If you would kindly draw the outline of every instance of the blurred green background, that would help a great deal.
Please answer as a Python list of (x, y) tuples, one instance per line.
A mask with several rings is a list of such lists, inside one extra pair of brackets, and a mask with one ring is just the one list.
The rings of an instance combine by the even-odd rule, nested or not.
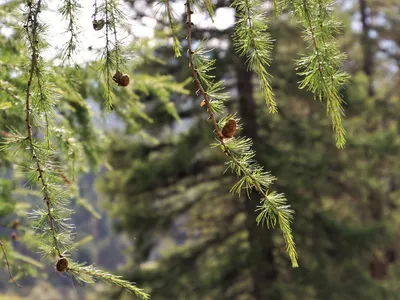
[[(213, 74), (224, 80), (230, 95), (227, 105), (230, 111), (237, 111), (245, 127), (239, 134), (253, 138), (258, 162), (278, 178), (272, 188), (285, 194), (296, 213), (292, 226), (299, 257), (299, 268), (293, 269), (287, 256), (284, 241), (279, 231), (260, 227), (256, 223), (257, 194), (251, 200), (228, 193), (236, 178), (233, 174), (225, 173), (224, 155), (209, 146), (215, 139), (205, 111), (199, 107), (201, 99), (194, 97), (195, 88), (191, 81), (186, 56), (176, 58), (165, 33), (165, 24), (159, 20), (155, 28), (155, 43), (147, 48), (152, 58), (146, 56), (131, 69), (135, 96), (132, 111), (137, 111), (138, 104), (147, 117), (137, 114), (135, 118), (123, 108), (130, 95), (121, 93), (113, 115), (79, 122), (78, 127), (92, 121), (107, 141), (96, 151), (86, 144), (88, 153), (95, 153), (100, 169), (79, 176), (80, 196), (90, 204), (78, 202), (74, 218), (79, 240), (89, 234), (93, 239), (84, 241), (75, 255), (78, 261), (86, 261), (120, 273), (150, 293), (153, 300), (186, 299), (236, 299), (245, 300), (286, 299), (400, 299), (399, 251), (400, 245), (400, 1), (338, 0), (336, 13), (344, 24), (343, 32), (336, 37), (348, 58), (343, 67), (353, 77), (341, 92), (345, 101), (347, 144), (345, 149), (339, 151), (335, 146), (331, 123), (324, 104), (315, 99), (311, 93), (299, 89), (294, 61), (305, 48), (300, 29), (285, 13), (279, 17), (269, 16), (270, 33), (275, 40), (270, 71), (279, 114), (270, 115), (260, 93), (258, 80), (245, 66), (246, 59), (235, 54), (231, 41), (233, 29), (228, 16), (234, 14), (228, 0), (215, 3), (219, 18), (227, 18), (225, 29), (195, 25), (193, 33), (196, 41), (206, 37), (218, 64)], [(68, 277), (56, 274), (43, 262), (26, 260), (37, 258), (24, 243), (25, 220), (15, 229), (15, 222), (26, 208), (19, 200), (40, 202), (12, 180), (12, 169), (6, 157), (0, 154), (0, 220), (2, 240), (9, 247), (13, 246), (24, 259), (21, 291), (9, 283), (6, 267), (1, 274), (0, 287), (5, 299), (135, 299), (132, 295), (107, 285), (79, 286)], [(82, 74), (80, 85), (84, 96), (95, 111), (102, 104), (101, 91), (89, 85), (94, 76), (91, 68), (81, 64), (74, 72)], [(128, 14), (133, 22), (145, 24), (154, 16), (150, 8), (156, 2), (149, 1), (127, 1), (132, 9)], [(0, 38), (0, 61), (8, 55), (18, 55), (16, 46), (3, 34)], [(0, 131), (19, 124), (19, 118), (0, 108)], [(0, 65), (1, 80), (17, 70)], [(182, 45), (186, 50), (185, 29), (182, 25)], [(0, 22), (7, 23), (3, 12)], [(98, 211), (102, 219), (89, 211)]]

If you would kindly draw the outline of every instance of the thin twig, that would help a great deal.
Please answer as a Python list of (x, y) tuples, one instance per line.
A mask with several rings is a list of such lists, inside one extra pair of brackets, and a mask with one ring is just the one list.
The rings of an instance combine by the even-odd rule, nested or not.
[[(310, 35), (311, 33), (312, 42), (316, 57), (318, 65), (318, 73), (320, 74), (322, 82), (322, 88), (318, 88), (319, 92), (321, 98), (321, 94), (325, 96), (328, 102), (328, 111), (331, 110), (331, 112), (333, 127), (336, 133), (336, 143), (338, 148), (344, 147), (345, 141), (344, 137), (345, 133), (341, 120), (343, 113), (341, 105), (342, 100), (337, 91), (331, 91), (333, 86), (335, 81), (333, 72), (327, 72), (323, 67), (323, 57), (321, 57), (321, 48), (326, 48), (328, 47), (323, 36), (321, 37), (321, 41), (322, 42), (318, 43), (316, 38), (315, 29), (319, 25), (313, 26), (312, 21), (311, 14), (307, 2), (307, 0), (303, 0), (302, 3), (309, 27)], [(321, 10), (321, 2), (319, 7)], [(323, 25), (321, 21), (321, 29)], [(334, 104), (337, 107), (333, 107)]]
[(169, 20), (168, 24), (171, 30), (173, 41), (173, 46), (176, 58), (181, 56), (181, 45), (179, 40), (178, 39), (177, 35), (178, 35), (176, 26), (174, 22), (173, 11), (172, 7), (171, 6), (170, 0), (165, 0), (165, 3), (168, 19)]
[(193, 77), (199, 89), (204, 97), (205, 103), (216, 132), (221, 144), (226, 152), (228, 149), (225, 144), (223, 139), (223, 135), (219, 129), (218, 124), (212, 111), (209, 98), (207, 93), (203, 87), (197, 73), (197, 71), (193, 61), (193, 57), (194, 51), (192, 50), (191, 43), (192, 25), (195, 25), (191, 21), (191, 14), (193, 14), (190, 4), (190, 0), (187, 0), (186, 4), (187, 12), (187, 34), (188, 46), (189, 64), (189, 68), (191, 69)]
[(110, 27), (109, 20), (109, 5), (108, 0), (105, 0), (105, 22), (106, 30), (105, 28), (106, 46), (106, 71), (107, 91), (107, 100), (108, 108), (111, 108), (112, 105), (111, 100), (111, 80), (110, 71), (111, 55), (109, 47), (110, 42), (109, 39), (109, 25)]
[[(25, 25), (30, 44), (32, 50), (31, 63), (31, 68), (29, 73), (29, 77), (27, 85), (25, 102), (26, 108), (26, 117), (25, 121), (27, 128), (27, 135), (26, 139), (28, 140), (33, 160), (35, 161), (44, 196), (44, 200), (47, 207), (47, 213), (56, 251), (60, 258), (62, 256), (59, 248), (54, 225), (54, 218), (51, 211), (50, 195), (41, 163), (37, 155), (36, 156), (35, 146), (33, 142), (32, 132), (31, 117), (32, 112), (30, 100), (30, 92), (34, 74), (37, 69), (37, 65), (38, 51), (36, 47), (38, 23), (38, 15), (41, 9), (41, 0), (38, 0), (36, 10), (33, 9), (32, 2), (28, 2), (29, 10), (27, 21)], [(32, 30), (31, 37), (29, 30), (32, 26)]]
[(116, 72), (120, 71), (119, 68), (120, 68), (119, 63), (119, 55), (120, 51), (119, 46), (119, 41), (117, 36), (116, 23), (114, 11), (115, 6), (114, 8), (115, 3), (112, 4), (111, 15), (112, 22), (111, 24), (113, 28), (114, 37), (115, 47), (116, 68)]
[(197, 73), (197, 70), (193, 60), (193, 56), (194, 52), (191, 45), (192, 37), (192, 26), (194, 25), (191, 21), (191, 16), (193, 12), (190, 4), (191, 0), (187, 0), (185, 4), (186, 4), (187, 14), (187, 36), (188, 46), (189, 64), (189, 68), (191, 69), (194, 80), (198, 88), (202, 94), (204, 98), (206, 107), (209, 114), (210, 118), (209, 118), (212, 122), (218, 137), (220, 143), (223, 147), (224, 151), (232, 160), (242, 171), (245, 175), (252, 179), (255, 185), (256, 190), (260, 192), (264, 196), (267, 198), (261, 187), (250, 172), (239, 163), (236, 159), (231, 153), (228, 147), (226, 146), (222, 132), (219, 130), (218, 123), (215, 118), (214, 114), (211, 107), (209, 97), (206, 91), (202, 85)]
[(303, 0), (303, 4), (305, 13), (309, 24), (309, 27), (313, 42), (314, 50), (315, 50), (318, 63), (318, 70), (321, 75), (323, 75), (322, 65), (319, 48), (318, 47), (315, 35), (314, 30), (312, 23), (310, 14), (307, 7), (307, 1), (305, 0)]
[(172, 10), (170, 2), (170, 0), (165, 0), (166, 10), (167, 8), (167, 14), (169, 22), (170, 28), (173, 34), (175, 34), (173, 26), (174, 25), (173, 21)]
[(67, 31), (70, 32), (70, 37), (68, 42), (66, 58), (68, 60), (70, 60), (75, 50), (75, 47), (74, 42), (75, 44), (77, 34), (75, 30), (74, 18), (73, 9), (73, 5), (72, 1), (68, 0), (65, 5), (66, 5), (66, 11), (68, 16), (66, 19), (68, 18), (68, 22)]
[(95, 11), (93, 15), (92, 16), (95, 20), (97, 16), (97, 9), (98, 11), (97, 4), (97, 0), (95, 0), (94, 3), (94, 5), (93, 5), (95, 9)]
[(4, 246), (1, 240), (0, 241), (0, 246), (4, 255), (4, 256), (8, 269), (9, 276), (11, 280), (14, 284), (20, 288), (22, 288), (23, 287), (19, 285), (14, 279), (11, 272), (11, 267), (9, 262), (7, 256)]
[(224, 152), (227, 154), (243, 175), (251, 179), (255, 189), (264, 199), (264, 201), (270, 203), (273, 210), (273, 213), (277, 215), (282, 232), (283, 230), (284, 237), (291, 258), (293, 267), (297, 267), (296, 252), (295, 254), (294, 244), (290, 228), (286, 230), (282, 228), (282, 218), (287, 221), (287, 219), (282, 215), (282, 211), (274, 203), (270, 198), (267, 191), (262, 187), (259, 181), (255, 178), (250, 169), (242, 165), (231, 152), (227, 145), (225, 144), (223, 135), (220, 130), (211, 107), (209, 97), (200, 80), (194, 61), (193, 56), (195, 53), (192, 49), (191, 43), (192, 39), (191, 33), (193, 24), (191, 21), (191, 16), (193, 12), (190, 4), (192, 0), (186, 0), (187, 18), (186, 25), (187, 23), (187, 38), (188, 44), (189, 66), (192, 72), (193, 77), (198, 89), (204, 97), (204, 101), (209, 114), (209, 118), (212, 122)]

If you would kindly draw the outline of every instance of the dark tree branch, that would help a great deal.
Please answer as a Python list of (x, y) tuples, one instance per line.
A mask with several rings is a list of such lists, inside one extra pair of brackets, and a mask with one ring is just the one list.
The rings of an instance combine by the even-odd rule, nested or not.
[(9, 276), (11, 280), (14, 284), (20, 288), (22, 288), (14, 279), (12, 275), (11, 270), (10, 264), (8, 260), (6, 252), (4, 248), (4, 246), (1, 240), (0, 241), (0, 246), (4, 255), (5, 260), (7, 265)]

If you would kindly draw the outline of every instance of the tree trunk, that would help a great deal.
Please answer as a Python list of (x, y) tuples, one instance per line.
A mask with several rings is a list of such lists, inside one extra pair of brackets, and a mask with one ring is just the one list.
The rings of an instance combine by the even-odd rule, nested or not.
[(362, 28), (362, 35), (361, 39), (363, 50), (363, 71), (368, 77), (369, 82), (368, 91), (370, 98), (374, 95), (373, 81), (374, 63), (374, 54), (373, 47), (371, 39), (369, 35), (370, 31), (370, 24), (371, 20), (369, 19), (371, 15), (368, 11), (366, 0), (359, 0)]
[[(359, 0), (360, 11), (362, 27), (362, 38), (361, 38), (363, 50), (363, 71), (368, 77), (369, 84), (368, 89), (368, 93), (371, 98), (375, 95), (375, 91), (373, 85), (374, 61), (374, 49), (373, 41), (368, 34), (370, 34), (371, 14), (368, 9), (366, 0)], [(390, 263), (396, 260), (396, 250), (388, 248), (390, 249), (384, 249), (385, 255), (386, 256), (380, 257), (374, 254), (372, 257), (370, 264), (370, 273), (371, 277), (377, 280), (385, 279), (388, 273), (389, 262)], [(383, 217), (383, 205), (379, 196), (375, 196), (373, 192), (370, 192), (369, 198), (371, 215), (374, 221), (381, 222)]]
[[(279, 291), (276, 287), (276, 283), (278, 275), (277, 268), (274, 260), (273, 247), (272, 232), (262, 227), (257, 225), (256, 220), (257, 213), (255, 211), (259, 201), (260, 195), (253, 193), (251, 200), (246, 198), (245, 207), (247, 217), (246, 222), (246, 228), (248, 232), (249, 246), (250, 248), (248, 260), (248, 265), (250, 269), (253, 283), (253, 295), (255, 300), (276, 299), (281, 299)], [(256, 146), (258, 137), (257, 135), (256, 106), (253, 95), (252, 73), (247, 71), (246, 60), (245, 56), (235, 60), (235, 65), (239, 102), (239, 108), (240, 116), (244, 126), (243, 135), (252, 138)]]

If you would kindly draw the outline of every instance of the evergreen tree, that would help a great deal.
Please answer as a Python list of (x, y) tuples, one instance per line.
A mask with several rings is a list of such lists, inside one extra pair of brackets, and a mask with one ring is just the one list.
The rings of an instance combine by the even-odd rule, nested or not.
[[(79, 243), (72, 241), (75, 235), (70, 216), (73, 212), (69, 205), (72, 199), (93, 213), (92, 206), (81, 198), (75, 180), (81, 171), (98, 166), (102, 140), (99, 130), (94, 129), (91, 112), (85, 98), (89, 96), (95, 97), (105, 92), (106, 107), (110, 108), (113, 97), (120, 94), (131, 97), (127, 102), (113, 100), (113, 105), (118, 105), (116, 113), (149, 119), (135, 96), (134, 91), (112, 91), (111, 79), (124, 88), (129, 82), (129, 76), (120, 71), (127, 67), (123, 60), (122, 51), (116, 28), (123, 16), (116, 1), (99, 2), (95, 9), (98, 17), (106, 19), (105, 33), (106, 43), (103, 59), (85, 67), (60, 65), (52, 60), (44, 60), (43, 53), (48, 45), (46, 38), (46, 25), (41, 18), (41, 14), (46, 8), (46, 2), (38, 0), (23, 3), (24, 14), (17, 10), (20, 1), (10, 1), (2, 4), (1, 19), (9, 30), (9, 35), (1, 36), (2, 44), (0, 61), (2, 76), (0, 83), (1, 131), (1, 172), (9, 175), (14, 185), (27, 184), (35, 191), (28, 189), (22, 191), (26, 194), (33, 194), (43, 201), (35, 201), (31, 206), (36, 208), (27, 214), (25, 205), (24, 216), (28, 216), (29, 222), (18, 225), (22, 236), (17, 238), (41, 253), (42, 257), (54, 262), (54, 271), (74, 277), (79, 282), (91, 283), (98, 280), (121, 287), (141, 298), (146, 300), (149, 296), (133, 284), (119, 277), (86, 264), (74, 262), (72, 256)], [(184, 91), (181, 84), (171, 82), (169, 77), (138, 76), (136, 91), (144, 90), (149, 86), (166, 85), (164, 89), (160, 88), (159, 99), (172, 115), (175, 108), (168, 102), (171, 91), (180, 93)], [(69, 21), (68, 32), (72, 35), (60, 56), (67, 61), (75, 53), (77, 42), (77, 27), (76, 20), (80, 6), (76, 1), (65, 1), (60, 4), (60, 15)], [(24, 270), (24, 262), (43, 269), (43, 264), (18, 253), (5, 243), (0, 243), (1, 249), (6, 260), (10, 277), (15, 283), (12, 270), (20, 269), (16, 277), (35, 274), (34, 269)], [(4, 194), (1, 199), (5, 215), (14, 212), (11, 197), (10, 180), (4, 180)], [(105, 82), (104, 88), (94, 88), (103, 83), (98, 79), (98, 65), (103, 66)], [(150, 48), (144, 43), (139, 46), (143, 59), (149, 56)], [(23, 172), (25, 181), (21, 183), (17, 172)], [(10, 170), (10, 161), (16, 166), (16, 172)], [(94, 31), (103, 29), (94, 25)], [(95, 100), (103, 102), (104, 97), (100, 97)]]
[[(5, 78), (0, 85), (3, 96), (0, 106), (13, 121), (3, 133), (2, 148), (8, 157), (25, 175), (26, 181), (37, 188), (43, 201), (29, 216), (42, 257), (55, 261), (55, 270), (72, 276), (80, 282), (92, 282), (98, 280), (121, 287), (143, 299), (150, 297), (130, 282), (86, 264), (74, 262), (71, 257), (76, 246), (73, 240), (75, 227), (70, 223), (70, 200), (79, 197), (74, 175), (87, 165), (95, 167), (102, 149), (95, 143), (108, 144), (108, 139), (99, 138), (99, 131), (94, 129), (85, 97), (104, 95), (100, 101), (105, 111), (112, 111), (127, 123), (127, 131), (138, 135), (119, 146), (117, 141), (111, 140), (112, 154), (131, 156), (126, 144), (136, 150), (141, 160), (135, 160), (126, 174), (127, 163), (111, 163), (112, 171), (106, 174), (105, 190), (119, 200), (122, 194), (123, 211), (115, 208), (122, 221), (138, 222), (135, 261), (140, 279), (153, 278), (152, 292), (155, 297), (188, 298), (242, 298), (257, 299), (289, 297), (298, 293), (297, 288), (283, 290), (293, 270), (287, 268), (280, 254), (287, 253), (293, 268), (299, 266), (291, 225), (294, 213), (283, 193), (270, 190), (275, 179), (265, 167), (280, 172), (269, 158), (295, 154), (299, 147), (290, 152), (284, 142), (272, 142), (274, 133), (285, 132), (285, 127), (274, 130), (268, 130), (291, 109), (290, 102), (282, 104), (283, 116), (268, 115), (265, 106), (270, 113), (276, 113), (279, 102), (275, 101), (274, 95), (286, 90), (274, 82), (272, 75), (280, 69), (271, 66), (271, 57), (279, 58), (278, 52), (274, 52), (266, 20), (270, 8), (257, 0), (238, 0), (231, 3), (236, 12), (236, 21), (233, 27), (233, 39), (226, 40), (231, 51), (216, 53), (209, 50), (210, 42), (198, 38), (192, 19), (194, 13), (206, 12), (213, 20), (214, 7), (212, 2), (186, 0), (184, 13), (186, 44), (182, 46), (178, 23), (169, 0), (158, 3), (164, 8), (175, 56), (180, 58), (184, 47), (189, 68), (181, 74), (180, 83), (173, 83), (171, 77), (158, 72), (149, 75), (147, 67), (162, 58), (150, 54), (152, 49), (140, 42), (126, 49), (120, 34), (127, 16), (115, 0), (94, 1), (93, 30), (103, 32), (104, 46), (100, 49), (101, 59), (83, 69), (60, 66), (43, 58), (43, 52), (49, 45), (46, 39), (46, 25), (41, 18), (46, 6), (42, 0), (21, 3), (23, 14), (15, 12), (20, 1), (10, 1), (1, 5), (12, 14), (3, 17), (8, 28), (15, 26), (6, 41), (17, 39), (15, 46), (22, 55), (15, 61), (9, 59), (16, 54), (2, 53), (2, 65), (6, 65)], [(345, 142), (341, 88), (349, 77), (342, 69), (344, 58), (337, 40), (341, 24), (333, 13), (335, 3), (330, 0), (273, 1), (277, 21), (284, 23), (288, 16), (300, 25), (305, 52), (296, 60), (297, 73), (288, 74), (289, 82), (300, 81), (298, 88), (310, 90), (316, 98), (326, 102), (338, 148), (344, 148)], [(60, 56), (64, 63), (71, 62), (79, 44), (79, 29), (76, 22), (81, 7), (79, 1), (60, 1), (59, 15), (67, 21), (68, 40)], [(176, 222), (182, 222), (184, 243), (161, 258), (154, 269), (141, 268), (138, 263), (148, 260), (160, 236)], [(355, 232), (353, 236), (362, 240), (381, 236), (385, 250), (390, 236), (383, 214), (383, 205), (376, 206), (377, 193), (372, 184), (368, 194), (368, 207), (374, 221), (367, 232)], [(338, 191), (323, 193), (311, 186), (300, 195), (309, 203), (308, 194), (314, 192), (327, 198), (308, 210), (312, 218), (318, 215), (322, 227), (350, 232), (359, 225), (352, 214), (346, 224), (331, 223), (325, 214), (319, 212)], [(364, 46), (363, 69), (368, 78), (368, 96), (375, 100), (374, 68), (366, 62), (374, 62), (366, 2), (360, 1)], [(334, 149), (333, 144), (323, 139), (327, 136), (325, 119), (303, 119), (319, 109), (306, 101), (298, 123), (323, 137), (317, 144), (323, 149)], [(171, 93), (186, 94), (184, 84), (187, 77), (193, 78), (197, 99), (191, 99), (186, 106), (179, 107), (179, 112), (188, 117), (186, 126), (180, 123), (177, 109), (170, 99)], [(201, 130), (207, 126), (204, 115), (192, 115), (197, 103), (204, 109), (215, 132), (214, 138)], [(234, 77), (238, 97), (229, 97), (224, 91), (224, 78)], [(376, 278), (376, 269), (382, 266), (380, 255), (375, 250), (371, 264), (371, 273)], [(233, 74), (213, 58), (225, 56), (233, 62)], [(308, 283), (317, 298), (330, 290), (317, 288), (313, 277)], [(127, 63), (125, 53), (127, 49), (143, 57), (132, 64)], [(260, 96), (253, 91), (252, 72), (256, 73), (261, 90)], [(269, 234), (259, 225), (280, 228), (281, 235)], [(289, 194), (298, 198), (300, 192), (292, 187), (279, 184)], [(338, 271), (331, 259), (315, 259), (321, 266), (333, 264), (331, 270)], [(234, 194), (245, 194), (251, 201), (224, 193), (227, 185)], [(345, 158), (361, 157), (357, 147)], [(381, 174), (385, 179), (396, 180), (397, 173)], [(132, 214), (128, 210), (133, 195), (136, 210)], [(195, 263), (194, 273), (184, 265), (184, 261)], [(227, 170), (234, 174), (222, 177), (224, 158)], [(307, 99), (311, 94), (297, 91), (298, 98)], [(362, 257), (344, 256), (362, 265)], [(340, 160), (342, 155), (335, 151), (330, 158)], [(161, 115), (160, 124), (147, 125)], [(392, 286), (385, 286), (382, 290), (392, 294)], [(155, 42), (164, 41), (165, 35), (155, 37)], [(103, 73), (100, 81), (92, 68)], [(136, 73), (130, 77), (127, 70), (133, 67)], [(354, 268), (355, 275), (362, 274), (362, 268)], [(322, 126), (308, 126), (314, 121), (320, 122)], [(315, 272), (322, 278), (330, 272)], [(267, 118), (268, 127), (258, 126)], [(387, 129), (389, 116), (381, 125)], [(259, 106), (259, 97), (268, 105)], [(203, 146), (210, 144), (222, 152)], [(363, 295), (364, 291), (356, 290), (354, 295)], [(389, 13), (386, 22), (394, 22)], [(296, 124), (296, 116), (287, 121)], [(176, 138), (176, 130), (185, 132)], [(236, 130), (242, 130), (243, 136), (236, 135)], [(272, 136), (264, 139), (265, 130)], [(129, 176), (119, 177), (120, 171)], [(316, 161), (322, 169), (324, 163)], [(136, 85), (128, 87), (131, 80)]]

